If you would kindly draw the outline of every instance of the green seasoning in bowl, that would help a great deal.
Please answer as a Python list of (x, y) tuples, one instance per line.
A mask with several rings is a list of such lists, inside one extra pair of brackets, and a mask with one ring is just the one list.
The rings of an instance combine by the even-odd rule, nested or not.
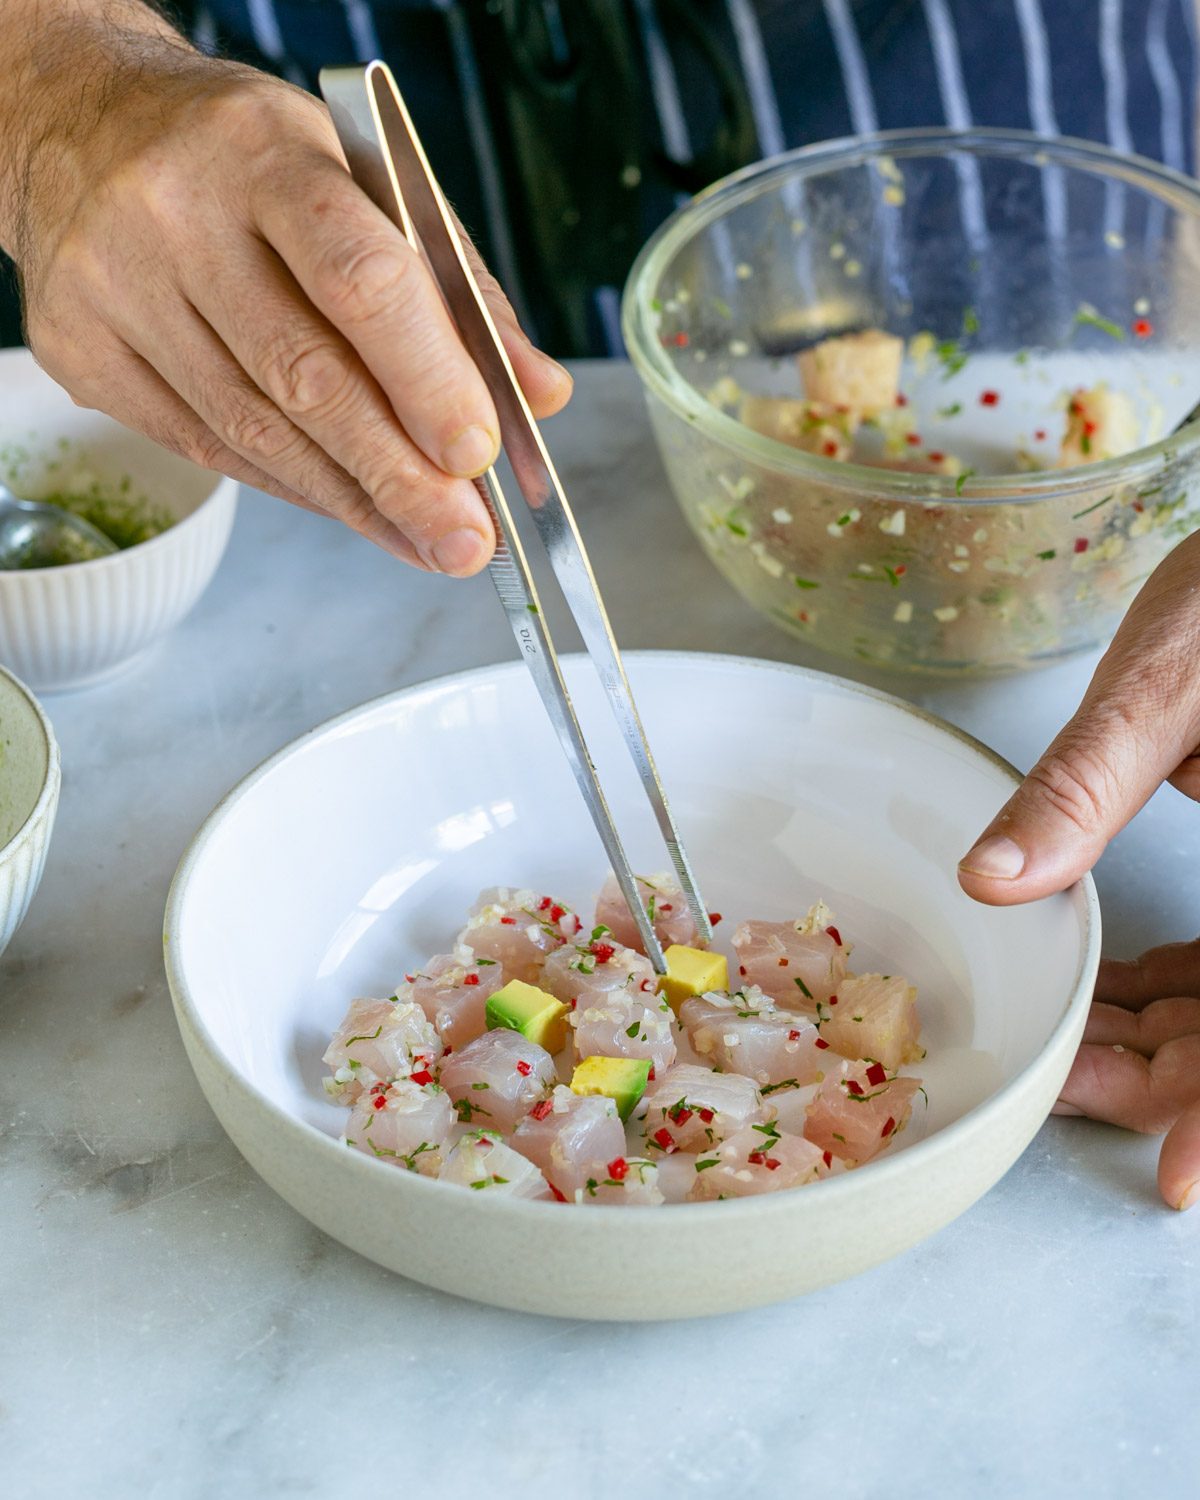
[[(175, 521), (169, 512), (134, 492), (132, 482), (127, 476), (116, 483), (107, 483), (80, 470), (65, 483), (48, 493), (31, 496), (87, 521), (123, 551), (164, 533)], [(31, 544), (17, 559), (15, 566), (25, 570), (65, 565), (90, 560), (93, 555), (84, 539), (62, 529), (48, 545)]]

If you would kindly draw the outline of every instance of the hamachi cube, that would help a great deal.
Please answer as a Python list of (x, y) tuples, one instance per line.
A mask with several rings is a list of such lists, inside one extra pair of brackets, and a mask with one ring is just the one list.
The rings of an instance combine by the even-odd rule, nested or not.
[(1061, 444), (1058, 467), (1069, 468), (1121, 456), (1134, 450), (1140, 445), (1140, 432), (1137, 417), (1130, 399), (1121, 392), (1111, 390), (1102, 382), (1091, 388), (1079, 388), (1072, 393), (1067, 403), (1067, 425)]
[(462, 1122), (508, 1133), (533, 1106), (548, 1095), (556, 1080), (554, 1061), (547, 1051), (515, 1031), (495, 1028), (456, 1051), (444, 1063), (438, 1076)]
[(847, 407), (820, 401), (748, 395), (741, 401), (739, 420), (754, 431), (809, 453), (841, 461), (850, 456), (854, 434), (859, 424), (859, 415)]
[(919, 1041), (920, 1027), (916, 1009), (916, 989), (901, 977), (869, 974), (844, 979), (830, 1005), (822, 1010), (821, 1037), (833, 1051), (848, 1059), (877, 1059), (889, 1072), (925, 1056)]
[(420, 1005), (428, 1019), (434, 1024), (445, 1047), (449, 1049), (460, 1048), (486, 1031), (486, 1006), (488, 998), (505, 983), (503, 966), (494, 960), (478, 958), (469, 947), (461, 946), (453, 954), (439, 955), (405, 978), (405, 986), (397, 992)]
[[(651, 877), (636, 877), (638, 890), (654, 931), (662, 945), (676, 944), (702, 948), (705, 942), (698, 934), (694, 920), (675, 878), (662, 872)], [(597, 898), (595, 923), (609, 927), (614, 942), (641, 952), (643, 947), (640, 933), (614, 877), (610, 872)]]
[(442, 1040), (417, 1003), (400, 999), (383, 1000), (362, 998), (354, 1000), (324, 1054), (323, 1061), (331, 1068), (331, 1076), (324, 1081), (328, 1096), (344, 1103), (355, 1103), (364, 1088), (434, 1068), (443, 1051)]
[(921, 1090), (921, 1079), (889, 1074), (881, 1063), (845, 1062), (828, 1074), (808, 1106), (804, 1135), (813, 1144), (848, 1163), (863, 1164), (883, 1150), (906, 1125), (911, 1115), (913, 1098)]
[(582, 943), (565, 945), (546, 958), (540, 983), (547, 990), (575, 1010), (603, 1004), (615, 998), (630, 999), (635, 997), (649, 1004), (656, 996), (658, 987), (657, 975), (650, 962), (643, 954), (616, 942), (604, 927), (597, 927), (592, 937)]
[(647, 1158), (627, 1157), (622, 1154), (605, 1164), (574, 1193), (574, 1202), (582, 1204), (618, 1204), (628, 1206), (656, 1206), (666, 1202), (658, 1181), (658, 1167)]
[(656, 995), (645, 995), (643, 1001), (618, 998), (582, 1009), (577, 1007), (570, 1015), (576, 1057), (580, 1059), (594, 1056), (649, 1058), (657, 1074), (663, 1072), (673, 1064), (677, 1056), (675, 1020), (669, 1005)]
[(493, 887), (484, 890), (470, 910), (466, 927), (459, 934), (455, 943), (470, 946), (477, 958), (489, 958), (503, 966), (505, 978), (537, 984), (545, 956), (578, 934), (582, 925), (579, 918), (566, 904), (528, 889)]
[(832, 913), (820, 902), (803, 919), (792, 922), (745, 921), (731, 935), (738, 966), (737, 981), (758, 986), (780, 1006), (815, 1013), (816, 1002), (827, 1002), (845, 976), (850, 949), (832, 922)]
[(346, 1123), (343, 1140), (355, 1149), (401, 1167), (427, 1175), (437, 1175), (447, 1142), (456, 1123), (456, 1113), (443, 1089), (433, 1083), (422, 1085), (402, 1080), (362, 1091)]
[(713, 1149), (699, 1154), (695, 1164), (696, 1175), (689, 1196), (699, 1201), (750, 1196), (804, 1186), (824, 1175), (828, 1169), (821, 1149), (801, 1136), (783, 1133), (768, 1125), (746, 1127)]
[(711, 994), (685, 1001), (679, 1015), (692, 1047), (704, 1060), (726, 1072), (744, 1075), (760, 1085), (804, 1085), (816, 1082), (826, 1069), (821, 1034), (813, 1021), (775, 1006), (757, 987), (752, 986), (731, 995)]
[(570, 1201), (587, 1180), (603, 1174), (606, 1163), (624, 1155), (626, 1147), (625, 1131), (613, 1099), (599, 1095), (581, 1097), (562, 1085), (520, 1121), (510, 1139), (510, 1145), (537, 1166), (557, 1193)]
[(748, 1078), (689, 1064), (678, 1064), (659, 1076), (647, 1089), (638, 1114), (648, 1154), (653, 1157), (678, 1151), (703, 1151), (750, 1124), (765, 1121), (769, 1112), (756, 1085)]
[(805, 394), (810, 401), (831, 403), (864, 414), (870, 414), (895, 406), (898, 391), (904, 344), (900, 338), (878, 329), (827, 338), (798, 355), (798, 364)]
[(438, 1174), (438, 1180), (472, 1190), (535, 1200), (552, 1199), (552, 1191), (542, 1173), (529, 1159), (505, 1144), (498, 1134), (484, 1129), (464, 1134), (449, 1152)]

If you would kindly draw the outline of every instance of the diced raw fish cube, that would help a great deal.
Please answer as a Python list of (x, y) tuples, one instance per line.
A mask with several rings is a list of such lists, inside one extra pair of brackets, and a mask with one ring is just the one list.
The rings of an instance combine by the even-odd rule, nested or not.
[(549, 1199), (553, 1196), (550, 1187), (540, 1170), (525, 1156), (507, 1146), (497, 1134), (482, 1130), (463, 1135), (449, 1152), (438, 1174), (438, 1180), (472, 1190), (493, 1192), (524, 1199)]
[(733, 933), (732, 941), (737, 957), (739, 979), (758, 986), (777, 1003), (791, 1009), (813, 1012), (818, 1001), (827, 1002), (845, 976), (850, 946), (842, 942), (839, 930), (831, 924), (831, 912), (819, 902), (802, 921), (781, 923), (753, 920), (742, 923)]
[[(650, 918), (653, 929), (664, 947), (673, 944), (702, 948), (707, 945), (697, 932), (696, 926), (676, 880), (667, 873), (649, 877), (636, 877), (638, 890)], [(642, 952), (643, 946), (638, 928), (613, 875), (609, 874), (597, 898), (596, 922), (609, 928), (615, 942)]]
[(739, 412), (741, 422), (755, 431), (807, 452), (843, 461), (850, 455), (854, 434), (859, 424), (859, 414), (846, 407), (840, 408), (828, 402), (748, 395), (743, 398)]
[(557, 1079), (553, 1059), (543, 1048), (514, 1031), (500, 1028), (489, 1031), (452, 1054), (442, 1067), (439, 1077), (462, 1121), (505, 1132), (511, 1131), (522, 1117), (549, 1092)]
[(470, 911), (467, 925), (458, 936), (455, 943), (469, 945), (477, 959), (488, 957), (502, 966), (506, 979), (517, 979), (527, 983), (537, 983), (545, 956), (576, 935), (581, 929), (580, 919), (564, 903), (530, 890), (497, 887), (484, 890)]
[(419, 1085), (409, 1081), (400, 1081), (363, 1091), (351, 1111), (343, 1136), (346, 1143), (365, 1153), (425, 1175), (437, 1175), (447, 1141), (456, 1123), (455, 1111), (446, 1093), (436, 1084)]
[(519, 1123), (510, 1140), (512, 1147), (530, 1159), (541, 1171), (557, 1193), (570, 1200), (589, 1178), (602, 1175), (607, 1163), (624, 1155), (626, 1144), (625, 1131), (613, 1100), (603, 1095), (579, 1096), (566, 1087), (557, 1087), (551, 1098), (542, 1101)]
[(585, 1205), (609, 1203), (630, 1206), (658, 1206), (666, 1201), (658, 1183), (658, 1168), (652, 1161), (644, 1158), (626, 1157), (622, 1154), (602, 1166), (600, 1173), (592, 1176), (574, 1193), (574, 1201)]
[(433, 1068), (443, 1052), (443, 1043), (419, 1005), (409, 1000), (355, 999), (322, 1057), (333, 1075), (324, 1082), (329, 1096), (352, 1104), (366, 1087)]
[(805, 394), (810, 400), (832, 403), (866, 415), (894, 407), (898, 391), (904, 344), (899, 337), (878, 329), (869, 330), (827, 338), (799, 354), (797, 360)]
[(808, 1106), (804, 1135), (809, 1141), (845, 1161), (862, 1164), (878, 1154), (908, 1124), (914, 1095), (921, 1089), (921, 1079), (889, 1075), (881, 1063), (845, 1062), (828, 1074)]
[(647, 995), (644, 1003), (618, 998), (582, 1009), (577, 1007), (569, 1017), (574, 1031), (575, 1053), (578, 1059), (594, 1056), (650, 1058), (656, 1073), (663, 1073), (676, 1059), (676, 1027), (673, 1013), (664, 999)]
[(1073, 392), (1067, 407), (1067, 425), (1061, 445), (1058, 467), (1069, 468), (1121, 456), (1136, 449), (1141, 441), (1139, 423), (1132, 403), (1125, 393), (1111, 390), (1102, 382), (1091, 388), (1080, 388)]
[(463, 946), (453, 954), (436, 956), (407, 978), (403, 993), (421, 1007), (427, 1017), (435, 1026), (446, 1048), (460, 1048), (486, 1031), (486, 1000), (505, 983), (504, 967), (495, 960), (477, 959), (470, 948)]
[(614, 998), (639, 998), (648, 1003), (657, 995), (658, 977), (649, 960), (641, 953), (618, 943), (602, 933), (582, 944), (567, 944), (546, 958), (540, 985), (573, 1009), (579, 1010), (604, 1003)]
[(700, 1151), (714, 1145), (751, 1123), (764, 1121), (769, 1114), (757, 1087), (749, 1078), (682, 1063), (659, 1075), (644, 1095), (639, 1114), (647, 1150), (652, 1156), (677, 1150)]
[(731, 1136), (713, 1150), (701, 1153), (696, 1160), (696, 1177), (690, 1193), (691, 1199), (702, 1200), (748, 1196), (804, 1186), (823, 1175), (827, 1169), (821, 1149), (801, 1136), (781, 1133), (769, 1126), (752, 1126)]
[(685, 1001), (680, 1009), (680, 1018), (695, 1052), (725, 1072), (741, 1074), (761, 1085), (776, 1085), (789, 1082), (799, 1085), (815, 1082), (826, 1070), (820, 1033), (814, 1022), (775, 1006), (758, 988), (753, 986), (729, 996), (713, 993)]
[(916, 1009), (916, 989), (899, 976), (864, 975), (845, 979), (839, 985), (835, 1003), (822, 1011), (821, 1036), (836, 1053), (849, 1060), (870, 1059), (879, 1061), (890, 1072), (925, 1055), (919, 1041), (920, 1027)]

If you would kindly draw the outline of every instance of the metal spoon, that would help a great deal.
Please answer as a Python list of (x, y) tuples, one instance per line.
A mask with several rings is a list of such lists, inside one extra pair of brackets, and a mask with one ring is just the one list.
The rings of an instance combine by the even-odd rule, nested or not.
[(54, 505), (18, 498), (0, 481), (0, 570), (47, 567), (66, 562), (84, 562), (112, 554), (119, 550), (115, 543), (88, 522)]

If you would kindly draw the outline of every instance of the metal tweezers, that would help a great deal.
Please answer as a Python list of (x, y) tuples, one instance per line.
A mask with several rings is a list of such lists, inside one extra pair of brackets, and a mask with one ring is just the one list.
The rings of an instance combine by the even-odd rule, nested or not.
[[(603, 603), (571, 509), (534, 418), (518, 384), (453, 219), (389, 68), (378, 60), (364, 67), (325, 69), (319, 81), (354, 181), (423, 255), (466, 348), (482, 374), (498, 411), (503, 449), (631, 755), (700, 936), (711, 939), (711, 924), (666, 799)], [(639, 891), (567, 690), (522, 544), (494, 468), (476, 482), (496, 528), (497, 546), (489, 571), (512, 629), (563, 748), (652, 964), (659, 973), (665, 972), (665, 958)]]

